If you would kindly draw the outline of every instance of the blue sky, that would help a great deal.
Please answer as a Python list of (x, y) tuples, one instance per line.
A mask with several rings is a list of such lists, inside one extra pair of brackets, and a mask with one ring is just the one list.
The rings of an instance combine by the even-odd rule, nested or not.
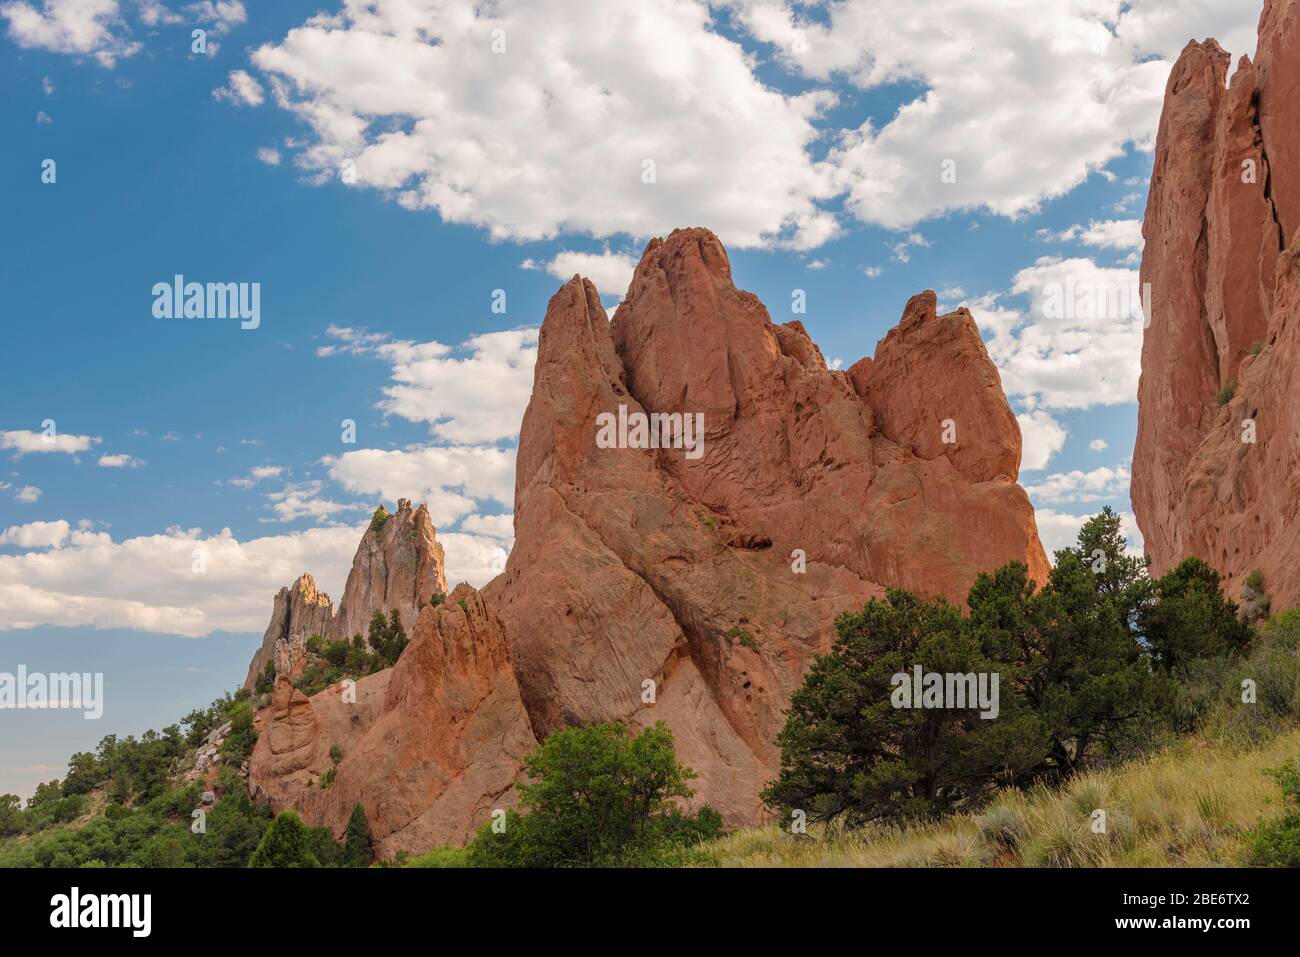
[[(849, 367), (890, 329), (909, 296), (928, 287), (975, 312), (1026, 434), (1023, 482), (1035, 499), (1044, 541), (1058, 548), (1103, 503), (1126, 513), (1140, 326), (1129, 314), (1056, 323), (1042, 317), (1043, 289), (1064, 277), (1103, 284), (1134, 282), (1154, 126), (1169, 60), (1192, 34), (1247, 43), (1256, 13), (1238, 2), (1070, 3), (1031, 22), (1029, 3), (966, 4), (974, 13), (882, 25), (875, 0), (788, 9), (780, 0), (659, 0), (643, 4), (511, 3), (473, 18), (464, 2), (384, 0), (367, 16), (359, 4), (34, 0), (0, 3), (0, 183), (4, 373), (0, 380), (0, 671), (103, 671), (107, 702), (99, 722), (72, 711), (0, 711), (0, 790), (25, 794), (102, 736), (161, 727), (239, 683), (279, 587), (306, 570), (337, 598), (365, 515), (401, 494), (431, 502), (454, 576), (482, 584), (506, 555), (514, 437), (527, 394), (536, 327), (562, 277), (583, 270), (614, 307), (645, 239), (678, 226), (709, 225), (728, 243), (737, 284), (758, 294), (776, 321), (801, 318), (827, 358)], [(196, 282), (260, 282), (261, 323), (153, 318), (151, 287), (178, 274)], [(943, 159), (955, 158), (958, 183), (939, 182)], [(640, 157), (655, 157), (657, 181), (642, 182)], [(795, 289), (806, 291), (807, 314), (790, 313)], [(206, 30), (207, 52), (192, 53), (192, 30)], [(346, 419), (356, 421), (356, 444), (340, 441)], [(56, 181), (42, 182), (44, 160), (55, 161)], [(500, 28), (506, 47), (484, 57)]]

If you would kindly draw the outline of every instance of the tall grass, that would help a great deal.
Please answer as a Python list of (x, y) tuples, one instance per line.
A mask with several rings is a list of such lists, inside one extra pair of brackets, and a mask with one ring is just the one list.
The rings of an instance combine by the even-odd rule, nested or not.
[(1292, 727), (1248, 748), (1209, 731), (1183, 739), (1158, 753), (1118, 767), (1079, 775), (1062, 788), (1004, 792), (981, 811), (903, 829), (881, 825), (853, 831), (812, 826), (808, 834), (796, 835), (773, 826), (740, 830), (704, 846), (697, 857), (700, 864), (728, 867), (933, 867), (1032, 866), (1069, 867), (1240, 866), (1246, 863), (1248, 833), (1258, 822), (1279, 816), (1284, 810), (1277, 784), (1264, 772), (1300, 755), (1300, 731)]

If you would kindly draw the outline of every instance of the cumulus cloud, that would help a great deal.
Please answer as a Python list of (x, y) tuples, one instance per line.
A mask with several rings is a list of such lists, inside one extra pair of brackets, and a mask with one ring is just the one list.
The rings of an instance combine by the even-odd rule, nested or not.
[(27, 430), (0, 432), (0, 449), (12, 449), (15, 453), (15, 458), (32, 453), (57, 453), (74, 454), (82, 452), (101, 442), (99, 437), (61, 433), (50, 434), (34, 432)]
[(1059, 233), (1043, 232), (1041, 238), (1059, 241), (1077, 241), (1087, 245), (1100, 248), (1141, 250), (1145, 244), (1142, 234), (1142, 221), (1137, 219), (1126, 219), (1122, 220), (1092, 221), (1087, 227), (1077, 224)]
[(316, 354), (326, 356), (340, 353), (373, 354), (391, 363), (393, 384), (383, 389), (385, 397), (378, 405), (386, 414), (428, 424), (433, 435), (445, 441), (458, 444), (491, 442), (516, 437), (531, 393), (539, 330), (535, 327), (476, 335), (455, 348), (439, 342), (388, 341), (385, 335), (332, 325), (326, 332), (341, 345), (320, 347)]
[(1046, 468), (1052, 456), (1064, 446), (1068, 433), (1050, 414), (1042, 410), (1033, 410), (1017, 414), (1017, 418), (1022, 434), (1022, 471), (1034, 471)]
[[(1092, 259), (1046, 257), (1016, 274), (1010, 291), (985, 296), (971, 302), (970, 307), (986, 338), (990, 356), (999, 368), (1007, 396), (1028, 399), (1035, 407), (1049, 409), (1086, 409), (1094, 406), (1135, 402), (1140, 371), (1143, 314), (1138, 274), (1135, 270), (1099, 267)], [(1011, 302), (1022, 297), (1028, 300), (1028, 309)]]
[(1035, 501), (1052, 505), (1071, 503), (1092, 503), (1127, 495), (1131, 476), (1129, 468), (1121, 464), (1114, 467), (1102, 467), (1086, 472), (1079, 470), (1048, 475), (1040, 484), (1026, 486), (1026, 491)]
[(256, 152), (257, 159), (267, 165), (278, 166), (282, 163), (282, 157), (279, 151), (275, 149), (267, 147), (260, 147)]
[(227, 34), (233, 29), (247, 21), (247, 13), (241, 0), (202, 0), (185, 6), (186, 13), (199, 22), (208, 24), (207, 28), (210, 33), (218, 37)]
[[(322, 459), (332, 479), (351, 493), (379, 496), (387, 500), (403, 498), (427, 502), (434, 525), (449, 524), (477, 510), (479, 502), (493, 501), (508, 507), (513, 504), (515, 449), (489, 446), (430, 446), (403, 450), (362, 449)], [(488, 526), (481, 525), (468, 530), (486, 531)]]
[(1097, 452), (1103, 451), (1109, 447), (1109, 444), (1106, 440), (1098, 438), (1091, 441), (1089, 444), (1090, 449)]
[(229, 73), (227, 85), (212, 90), (213, 97), (220, 101), (224, 100), (238, 106), (246, 105), (255, 107), (261, 105), (265, 99), (264, 89), (259, 82), (246, 71), (236, 70)]
[(0, 545), (17, 546), (23, 548), (45, 548), (56, 547), (64, 543), (69, 537), (71, 527), (65, 519), (55, 521), (39, 521), (7, 528), (0, 536)]
[(603, 296), (623, 296), (630, 284), (638, 259), (632, 255), (613, 253), (607, 249), (600, 253), (561, 252), (548, 262), (542, 264), (528, 259), (522, 264), (524, 268), (545, 269), (551, 276), (567, 281), (576, 274), (591, 280)]
[(23, 504), (31, 504), (36, 502), (43, 494), (42, 490), (38, 487), (31, 485), (27, 485), (16, 489), (13, 497), (14, 501)]
[(716, 30), (706, 0), (504, 0), (486, 5), (464, 0), (352, 0), (335, 16), (317, 16), (253, 53), (253, 64), (270, 77), (280, 105), (295, 112), (312, 129), (313, 139), (296, 162), (330, 180), (351, 159), (355, 186), (383, 190), (409, 208), (436, 210), (445, 221), (484, 226), (495, 239), (541, 240), (562, 232), (647, 237), (686, 223), (706, 222), (735, 248), (782, 242), (801, 249), (814, 247), (838, 233), (835, 217), (818, 204), (835, 193), (830, 167), (814, 159), (809, 148), (820, 135), (814, 122), (836, 99), (824, 89), (789, 96), (762, 83), (742, 45)]
[(319, 522), (340, 515), (349, 515), (369, 511), (372, 506), (362, 503), (341, 503), (322, 496), (323, 481), (309, 481), (300, 483), (288, 483), (281, 489), (266, 493), (267, 507), (275, 518), (262, 520), (288, 522), (309, 518)]
[(42, 49), (57, 53), (89, 55), (106, 68), (114, 67), (118, 59), (133, 56), (143, 45), (129, 39), (129, 32), (123, 20), (118, 0), (44, 0), (38, 5), (32, 2), (14, 2), (0, 3), (0, 17), (8, 21), (8, 36), (22, 48)]
[(513, 539), (504, 540), (492, 536), (440, 531), (437, 536), (444, 547), (446, 555), (446, 567), (445, 572), (449, 585), (464, 581), (479, 588), (503, 571)]
[(805, 4), (776, 0), (726, 0), (739, 22), (754, 37), (773, 45), (783, 65), (821, 83), (841, 79), (865, 90), (895, 83), (917, 84), (921, 91), (882, 123), (871, 117), (855, 129), (844, 131), (829, 155), (850, 210), (863, 221), (903, 229), (943, 211), (982, 209), (1011, 217), (1037, 210), (1044, 200), (1064, 195), (1123, 154), (1130, 143), (1149, 151), (1172, 58), (1192, 31), (1202, 37), (1210, 26), (1224, 28), (1236, 43), (1245, 39), (1256, 15), (1254, 5), (1232, 0), (1081, 0), (1044, 4), (1036, 0), (1008, 0), (977, 4), (962, 0), (842, 0), (805, 14)]
[(100, 456), (98, 463), (99, 467), (116, 468), (138, 468), (145, 464), (143, 460), (134, 457), (128, 454), (122, 453), (120, 454), (108, 454)]
[[(1064, 513), (1048, 508), (1037, 508), (1035, 515), (1040, 538), (1049, 556), (1059, 549), (1076, 546), (1078, 533), (1083, 525), (1093, 515)], [(1127, 511), (1120, 511), (1121, 531), (1127, 541), (1130, 554), (1142, 555), (1143, 540), (1133, 514)]]
[(0, 630), (48, 625), (123, 628), (198, 637), (220, 630), (260, 633), (266, 626), (275, 592), (309, 570), (322, 589), (339, 596), (365, 523), (238, 541), (227, 528), (212, 536), (197, 530), (170, 529), (165, 533), (114, 541), (108, 533), (78, 530), (59, 540), (61, 547), (0, 556)]

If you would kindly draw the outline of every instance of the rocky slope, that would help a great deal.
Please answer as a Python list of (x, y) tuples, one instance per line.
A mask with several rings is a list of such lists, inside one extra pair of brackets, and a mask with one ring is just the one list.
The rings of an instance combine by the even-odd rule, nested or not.
[(1300, 0), (1268, 0), (1264, 6), (1255, 61), (1243, 55), (1227, 85), (1230, 56), (1213, 40), (1187, 45), (1170, 76), (1156, 147), (1156, 157), (1144, 227), (1146, 242), (1141, 279), (1151, 285), (1152, 316), (1144, 340), (1132, 492), (1134, 510), (1157, 575), (1193, 554), (1216, 566), (1234, 594), (1253, 569), (1262, 571), (1276, 607), (1289, 607), (1300, 595), (1300, 418), (1300, 321), (1297, 300), (1300, 205)]
[(427, 603), (434, 593), (447, 593), (444, 553), (425, 505), (413, 509), (409, 500), (403, 499), (381, 527), (368, 529), (362, 538), (347, 579), (343, 598), (337, 613), (328, 595), (318, 591), (310, 574), (303, 574), (290, 588), (282, 588), (275, 598), (271, 619), (260, 646), (250, 664), (244, 687), (251, 689), (268, 661), (276, 660), (277, 672), (296, 679), (304, 664), (306, 639), (315, 634), (331, 640), (347, 639), (356, 634), (366, 635), (371, 617), (377, 610), (387, 615), (396, 609), (409, 636), (415, 624), (421, 603)]
[[(308, 700), (281, 677), (249, 768), (254, 790), (342, 833), (354, 800), (364, 803), (383, 852), (466, 838), (495, 808), (511, 804), (522, 758), (537, 740), (566, 725), (621, 720), (638, 727), (663, 719), (673, 729), (680, 758), (699, 773), (696, 802), (713, 804), (731, 825), (761, 820), (760, 789), (779, 764), (774, 742), (786, 704), (813, 655), (830, 647), (835, 616), (894, 585), (960, 602), (978, 572), (1017, 559), (1041, 582), (1048, 568), (1027, 496), (1017, 483), (1021, 436), (971, 316), (964, 310), (938, 317), (932, 291), (916, 296), (873, 356), (844, 371), (830, 370), (800, 323), (774, 324), (754, 295), (735, 289), (726, 252), (712, 232), (692, 228), (649, 243), (624, 301), (611, 322), (591, 282), (575, 277), (552, 298), (542, 325), (533, 394), (522, 426), (517, 463), (514, 548), (504, 572), (478, 593), (462, 585), (443, 607), (421, 612), (412, 642), (394, 668), (356, 683), (356, 704), (343, 704), (337, 685)], [(612, 449), (598, 439), (599, 415), (635, 421), (638, 414), (702, 417), (702, 446)], [(322, 790), (332, 743), (345, 752), (332, 785)]]

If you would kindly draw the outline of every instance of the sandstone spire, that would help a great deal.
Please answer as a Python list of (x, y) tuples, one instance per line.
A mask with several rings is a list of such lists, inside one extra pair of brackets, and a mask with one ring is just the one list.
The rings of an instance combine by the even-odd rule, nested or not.
[(1230, 58), (1214, 40), (1188, 44), (1170, 75), (1156, 146), (1156, 156), (1144, 228), (1143, 282), (1151, 283), (1152, 312), (1144, 340), (1132, 492), (1134, 508), (1156, 574), (1162, 574), (1186, 556), (1201, 557), (1221, 572), (1234, 595), (1251, 571), (1260, 569), (1277, 608), (1292, 605), (1300, 593), (1300, 496), (1300, 434), (1295, 425), (1300, 402), (1300, 322), (1297, 318), (1297, 230), (1300, 226), (1300, 62), (1294, 54), (1300, 39), (1300, 1), (1267, 0), (1261, 20), (1255, 62), (1244, 55), (1225, 90)]

